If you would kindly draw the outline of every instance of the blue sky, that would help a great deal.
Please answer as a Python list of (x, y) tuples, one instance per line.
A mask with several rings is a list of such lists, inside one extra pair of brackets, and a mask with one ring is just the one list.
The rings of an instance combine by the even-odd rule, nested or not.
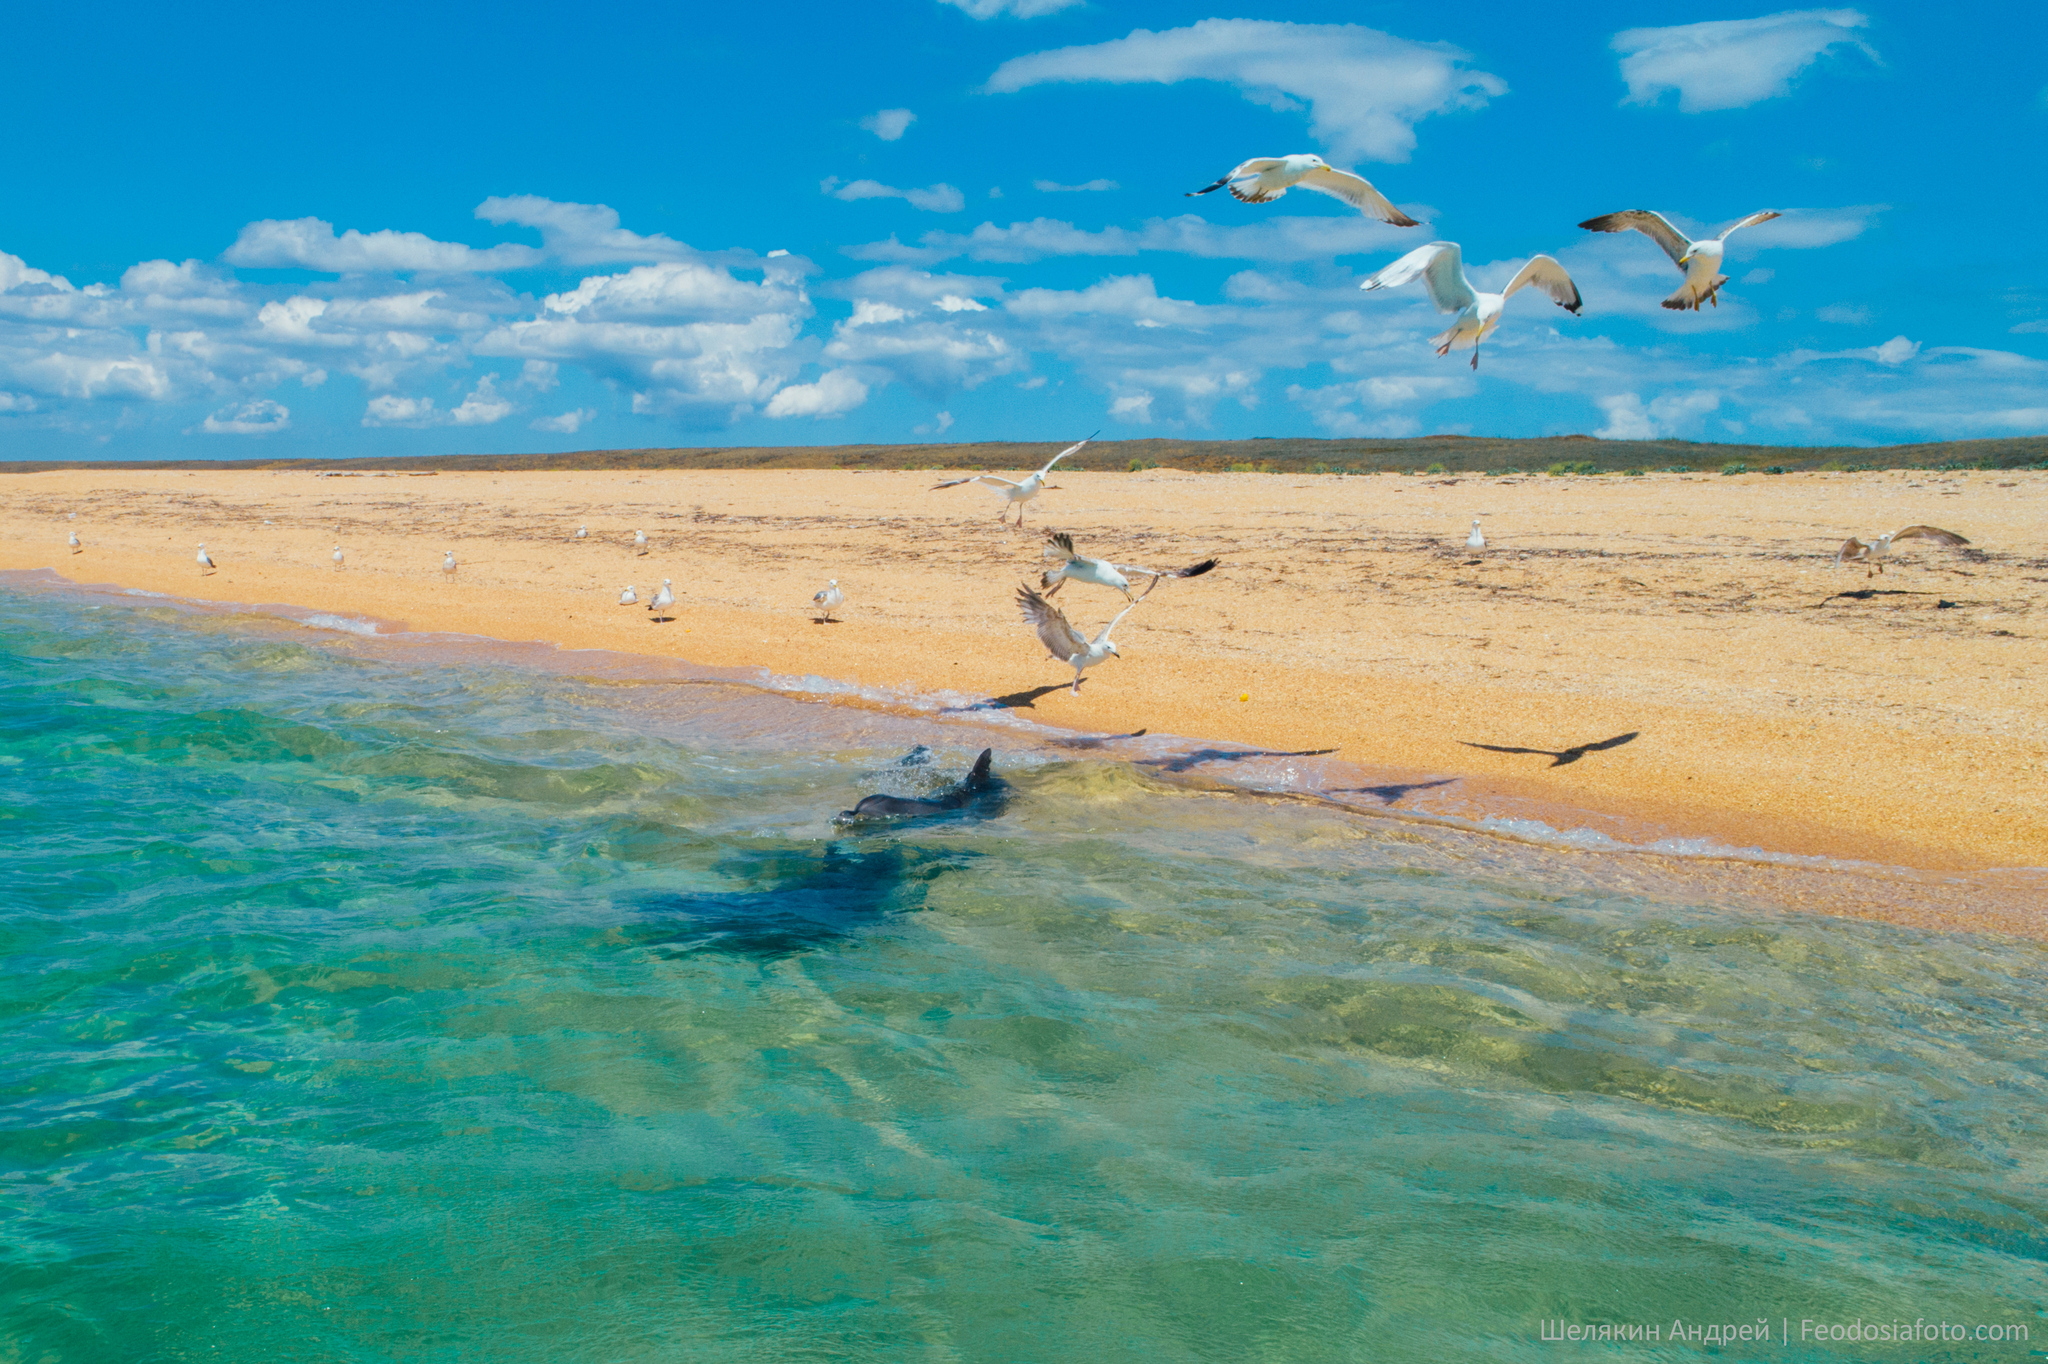
[[(2048, 181), (2048, 20), (2037, 5), (1753, 7), (1247, 4), (1223, 8), (1049, 0), (907, 0), (863, 6), (381, 5), (289, 13), (272, 6), (33, 7), (9, 20), (17, 58), (0, 93), (12, 149), (0, 211), (0, 458), (220, 458), (1071, 437), (1601, 433), (1818, 445), (2048, 432), (2048, 274), (2032, 244)], [(1532, 290), (1515, 296), (1476, 373), (1424, 344), (1443, 325), (1418, 288), (1362, 294), (1357, 282), (1413, 245), (1457, 240), (1476, 284), (1497, 287), (1534, 251), (1558, 255), (1587, 301), (1574, 319)], [(1723, 306), (1696, 315), (1657, 308), (1679, 275), (1647, 237), (1582, 233), (1578, 220), (1639, 206), (1708, 232), (1761, 207), (1786, 216), (1732, 237)], [(1395, 230), (1304, 190), (1263, 206), (1184, 196), (1245, 158), (1300, 150), (1360, 172), (1426, 225)]]

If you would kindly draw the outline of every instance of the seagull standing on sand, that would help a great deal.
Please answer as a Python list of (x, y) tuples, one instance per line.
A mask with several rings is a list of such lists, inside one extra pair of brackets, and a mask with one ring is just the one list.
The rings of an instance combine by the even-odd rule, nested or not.
[(999, 513), (999, 523), (1005, 520), (1010, 506), (1016, 505), (1019, 528), (1023, 524), (1024, 504), (1036, 497), (1045, 484), (1045, 480), (1052, 468), (1061, 460), (1077, 452), (1094, 438), (1092, 436), (1060, 452), (1036, 472), (1017, 482), (990, 475), (981, 475), (938, 483), (930, 491), (970, 483), (979, 483), (990, 488), (1005, 501)]
[(1078, 696), (1084, 670), (1112, 656), (1121, 657), (1111, 637), (1111, 632), (1138, 603), (1133, 601), (1114, 617), (1092, 641), (1073, 627), (1060, 609), (1052, 605), (1042, 596), (1026, 587), (1020, 586), (1017, 598), (1025, 620), (1033, 626), (1052, 657), (1073, 667), (1076, 672), (1071, 692)]
[(344, 552), (338, 543), (334, 549), (332, 556), (332, 562), (337, 570), (343, 569), (344, 563)]
[(588, 533), (586, 525), (579, 525), (579, 529), (577, 530), (572, 538), (578, 540), (587, 538)]
[(457, 570), (457, 562), (452, 550), (446, 550), (442, 568), (443, 573), (453, 575)]
[(647, 609), (653, 613), (657, 622), (670, 619), (668, 612), (675, 602), (675, 598), (671, 589), (671, 580), (664, 579), (661, 587), (652, 600), (648, 604)]
[(75, 531), (68, 534), (68, 544), (71, 551), (74, 554), (82, 552), (82, 544)]
[(1133, 575), (1150, 578), (1147, 594), (1164, 578), (1196, 578), (1217, 567), (1219, 561), (1212, 557), (1180, 569), (1158, 570), (1114, 563), (1079, 555), (1068, 532), (1055, 532), (1048, 536), (1043, 556), (1062, 560), (1054, 568), (1041, 575), (1041, 587), (1048, 600), (1068, 580), (1109, 587), (1121, 591), (1127, 600), (1133, 600), (1129, 582)]
[(1487, 543), (1481, 530), (1479, 520), (1473, 519), (1471, 530), (1465, 543), (1468, 549), (1474, 552), (1483, 551)]
[(1233, 198), (1246, 203), (1268, 203), (1284, 195), (1290, 187), (1302, 187), (1335, 197), (1373, 218), (1402, 228), (1420, 225), (1396, 207), (1368, 181), (1353, 173), (1330, 167), (1321, 157), (1311, 154), (1294, 154), (1276, 158), (1254, 158), (1243, 162), (1219, 180), (1184, 197), (1196, 197), (1227, 187)]
[(644, 556), (648, 551), (648, 542), (644, 531), (636, 530), (634, 542), (636, 553)]
[(1912, 525), (1891, 534), (1875, 537), (1868, 542), (1852, 537), (1845, 541), (1835, 556), (1835, 565), (1860, 561), (1866, 565), (1866, 577), (1872, 576), (1871, 569), (1880, 574), (1884, 571), (1882, 561), (1889, 553), (1894, 542), (1903, 539), (1924, 538), (1949, 547), (1966, 545), (1971, 542), (1956, 533), (1926, 525)]
[(1476, 292), (1463, 270), (1459, 245), (1451, 242), (1435, 242), (1416, 249), (1367, 278), (1359, 287), (1369, 290), (1400, 286), (1421, 277), (1431, 300), (1439, 312), (1458, 314), (1450, 328), (1429, 340), (1441, 357), (1454, 348), (1473, 347), (1472, 368), (1478, 367), (1478, 347), (1498, 324), (1507, 298), (1526, 285), (1534, 285), (1575, 316), (1583, 303), (1567, 271), (1553, 258), (1540, 254), (1532, 256), (1501, 293)]
[(812, 596), (814, 604), (822, 611), (821, 622), (830, 621), (832, 610), (842, 604), (845, 599), (844, 593), (839, 587), (836, 579), (828, 580), (827, 587)]
[(618, 604), (623, 605), (635, 604), (638, 600), (634, 587), (629, 584), (624, 587), (620, 596)]
[(197, 548), (195, 560), (201, 571), (202, 577), (216, 571), (217, 565), (213, 559), (208, 553), (203, 542)]
[(1781, 217), (1777, 211), (1761, 211), (1744, 217), (1714, 237), (1693, 242), (1659, 214), (1648, 210), (1629, 210), (1597, 217), (1578, 224), (1583, 229), (1598, 232), (1640, 231), (1660, 245), (1686, 276), (1680, 288), (1661, 302), (1664, 309), (1697, 311), (1704, 301), (1718, 306), (1717, 294), (1728, 277), (1718, 273), (1724, 253), (1726, 237), (1738, 229)]

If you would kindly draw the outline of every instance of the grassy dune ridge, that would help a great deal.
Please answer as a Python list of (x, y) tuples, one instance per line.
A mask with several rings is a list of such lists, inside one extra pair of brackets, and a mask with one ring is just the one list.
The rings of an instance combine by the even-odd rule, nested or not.
[[(1556, 466), (1581, 474), (1678, 469), (1713, 473), (1738, 464), (1748, 473), (1811, 470), (2048, 468), (2048, 435), (1873, 447), (1802, 447), (1659, 441), (1613, 441), (1582, 435), (1520, 439), (1433, 435), (1401, 439), (1254, 438), (1249, 440), (1207, 441), (1164, 438), (1097, 442), (1061, 467), (1098, 470), (1168, 467), (1197, 472), (1349, 473), (1546, 471)], [(275, 469), (397, 472), (655, 469), (868, 469), (1015, 470), (1039, 465), (1068, 442), (988, 442), (945, 444), (610, 449), (544, 454), (499, 454), (217, 461), (0, 461), (0, 473), (23, 473), (75, 469)]]

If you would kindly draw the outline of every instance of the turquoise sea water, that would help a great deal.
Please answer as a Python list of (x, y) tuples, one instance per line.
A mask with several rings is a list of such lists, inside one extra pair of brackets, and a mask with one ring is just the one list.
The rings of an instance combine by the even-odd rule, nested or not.
[[(1483, 839), (1180, 787), (1104, 755), (1002, 749), (1008, 801), (973, 818), (861, 833), (828, 822), (865, 792), (964, 769), (983, 733), (764, 696), (739, 686), (605, 683), (419, 649), (381, 653), (346, 633), (99, 598), (0, 590), (0, 1218), (0, 1360), (1089, 1360), (1700, 1358), (1702, 1345), (1545, 1343), (1542, 1322), (1771, 1324), (1772, 1340), (1719, 1350), (1722, 1358), (2028, 1359), (2047, 1352), (2043, 947), (1584, 889)], [(1802, 1345), (1800, 1321), (2026, 1324), (2031, 1344)], [(891, 767), (918, 740), (937, 750), (933, 769)]]

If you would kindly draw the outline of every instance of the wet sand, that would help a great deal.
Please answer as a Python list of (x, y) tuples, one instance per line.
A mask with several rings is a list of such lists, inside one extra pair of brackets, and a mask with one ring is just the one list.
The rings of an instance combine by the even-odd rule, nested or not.
[[(997, 529), (995, 498), (976, 486), (930, 491), (930, 474), (809, 470), (319, 476), (305, 472), (44, 472), (0, 479), (0, 569), (51, 568), (68, 578), (224, 602), (285, 603), (452, 631), (998, 700), (1046, 724), (1110, 733), (1146, 729), (1288, 750), (1339, 748), (1346, 759), (1428, 781), (1434, 808), (1570, 807), (1622, 837), (1669, 835), (1938, 871), (2048, 866), (2048, 546), (2042, 542), (2048, 475), (2038, 472), (1563, 477), (1196, 475), (1161, 470), (1065, 473), (1029, 508), (1026, 532)], [(1165, 582), (1117, 631), (1123, 655), (1091, 670), (1078, 698), (1016, 611), (1016, 584), (1036, 580), (1045, 528), (1071, 530), (1085, 553), (1162, 567), (1217, 554), (1225, 566), (1202, 580)], [(1973, 541), (1964, 551), (1905, 541), (1882, 577), (1830, 563), (1836, 544), (1916, 522), (1946, 526)], [(1123, 604), (1113, 592), (1076, 583), (1054, 598), (1091, 635)], [(680, 606), (671, 624), (614, 603), (628, 581), (646, 598), (672, 577)], [(814, 624), (808, 597), (835, 576), (848, 595), (837, 624)], [(223, 567), (202, 577), (192, 555), (203, 539)], [(1491, 544), (1475, 556), (1463, 544), (1476, 515)], [(651, 553), (633, 553), (634, 529), (649, 533)]]

